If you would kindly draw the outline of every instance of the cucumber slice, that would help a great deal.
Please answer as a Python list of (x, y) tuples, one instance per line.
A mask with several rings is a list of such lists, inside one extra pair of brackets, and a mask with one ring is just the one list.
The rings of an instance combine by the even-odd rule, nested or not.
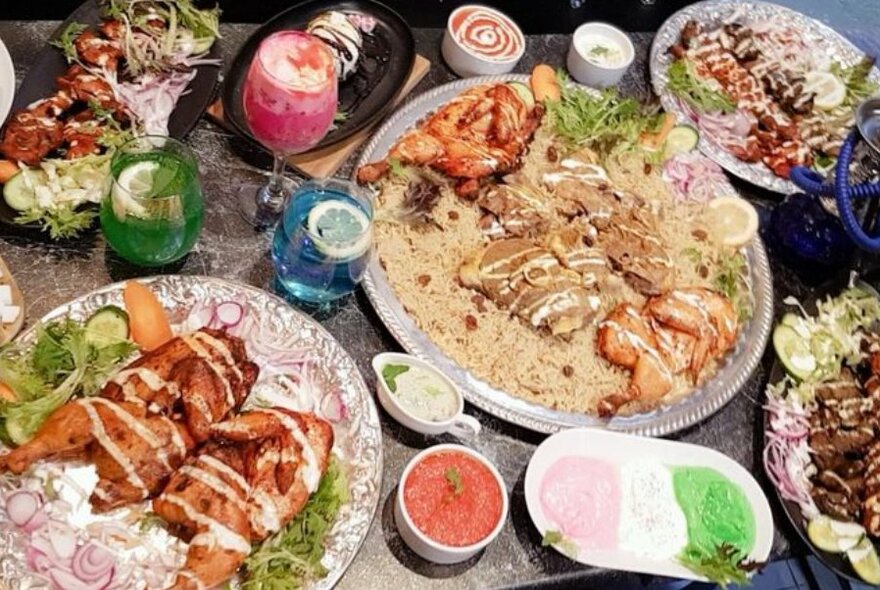
[(687, 125), (678, 125), (668, 132), (665, 144), (665, 152), (667, 156), (689, 152), (696, 148), (699, 140), (699, 133), (694, 127)]
[(129, 339), (129, 321), (128, 314), (122, 309), (112, 304), (98, 309), (85, 323), (86, 340), (96, 346), (102, 346)]
[(855, 571), (863, 580), (869, 584), (876, 585), (880, 584), (880, 560), (873, 544), (867, 537), (864, 537), (855, 547), (847, 551), (847, 555)]
[(833, 520), (825, 515), (821, 515), (809, 522), (807, 529), (809, 539), (815, 546), (824, 551), (832, 553), (838, 553), (845, 552), (856, 547), (865, 534), (865, 529), (856, 523)]
[(36, 207), (36, 196), (32, 187), (30, 187), (26, 181), (26, 175), (21, 172), (19, 172), (8, 180), (3, 189), (3, 196), (8, 206), (17, 211), (24, 212)]
[(529, 86), (520, 82), (509, 82), (508, 84), (512, 89), (516, 91), (519, 96), (529, 108), (534, 107), (535, 103), (534, 94)]
[(790, 326), (780, 324), (773, 331), (773, 343), (775, 351), (786, 371), (798, 380), (802, 380), (810, 376), (817, 369), (817, 362), (811, 351), (809, 341), (803, 338)]
[(827, 333), (823, 332), (818, 332), (811, 337), (811, 350), (814, 357), (819, 365), (825, 365), (830, 364), (836, 357), (836, 343), (833, 337)]

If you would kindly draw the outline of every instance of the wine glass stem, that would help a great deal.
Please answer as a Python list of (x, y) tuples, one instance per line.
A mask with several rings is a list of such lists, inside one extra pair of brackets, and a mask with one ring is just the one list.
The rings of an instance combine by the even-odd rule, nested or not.
[(284, 179), (283, 175), (286, 163), (284, 156), (277, 153), (273, 153), (273, 167), (271, 176), (266, 191), (266, 205), (273, 210), (279, 211), (283, 208), (285, 196)]

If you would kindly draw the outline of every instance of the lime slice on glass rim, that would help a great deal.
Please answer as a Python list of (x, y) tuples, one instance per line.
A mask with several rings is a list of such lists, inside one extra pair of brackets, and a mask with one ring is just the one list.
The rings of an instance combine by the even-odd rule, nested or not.
[(346, 260), (355, 258), (365, 253), (369, 249), (371, 242), (371, 234), (370, 221), (366, 213), (354, 204), (336, 200), (320, 202), (310, 211), (307, 221), (307, 228), (313, 239), (316, 248), (327, 257), (336, 260)]

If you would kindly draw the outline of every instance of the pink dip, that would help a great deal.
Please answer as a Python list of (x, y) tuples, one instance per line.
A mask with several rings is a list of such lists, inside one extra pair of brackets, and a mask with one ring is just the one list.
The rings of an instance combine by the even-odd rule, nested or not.
[(616, 468), (610, 463), (597, 459), (579, 456), (570, 456), (559, 459), (546, 472), (540, 485), (540, 502), (545, 515), (560, 533), (576, 542), (583, 549), (614, 550), (617, 546), (617, 535), (621, 498), (619, 476)]

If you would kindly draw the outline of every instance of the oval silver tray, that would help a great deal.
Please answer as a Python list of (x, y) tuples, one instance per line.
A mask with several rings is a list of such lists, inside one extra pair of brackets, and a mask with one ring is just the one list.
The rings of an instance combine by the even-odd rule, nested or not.
[[(668, 79), (667, 70), (672, 60), (666, 49), (678, 40), (683, 25), (690, 19), (713, 25), (721, 22), (736, 14), (748, 15), (747, 21), (760, 22), (775, 18), (780, 18), (799, 29), (813, 51), (820, 52), (845, 65), (852, 65), (866, 55), (839, 33), (820, 22), (792, 9), (767, 2), (733, 2), (721, 0), (706, 0), (686, 7), (675, 13), (665, 21), (654, 38), (649, 55), (649, 66), (653, 90), (659, 97), (664, 110), (677, 114), (679, 122), (692, 123), (678, 98), (665, 90)], [(733, 175), (770, 191), (786, 194), (799, 191), (790, 180), (775, 175), (764, 163), (748, 163), (741, 161), (702, 132), (698, 149)], [(869, 79), (880, 84), (880, 72), (875, 66)]]
[[(364, 281), (365, 291), (381, 319), (403, 348), (411, 354), (434, 363), (458, 385), (469, 402), (497, 417), (531, 430), (548, 433), (575, 427), (598, 427), (650, 436), (661, 436), (681, 430), (699, 422), (717, 411), (729, 401), (744, 384), (759, 362), (768, 338), (773, 314), (772, 281), (767, 257), (761, 239), (757, 239), (744, 251), (749, 269), (754, 304), (752, 317), (741, 330), (734, 350), (723, 359), (716, 374), (702, 386), (683, 399), (650, 412), (605, 420), (586, 414), (560, 411), (532, 403), (493, 387), (453, 361), (421, 330), (403, 308), (376, 256), (370, 261)], [(392, 116), (378, 131), (366, 146), (355, 168), (384, 157), (393, 143), (407, 130), (427, 115), (466, 89), (479, 84), (506, 81), (528, 82), (528, 77), (523, 75), (477, 77), (449, 83), (422, 94)]]
[[(173, 324), (182, 321), (193, 304), (199, 301), (244, 299), (261, 327), (261, 332), (302, 350), (320, 360), (319, 369), (313, 376), (322, 392), (338, 391), (348, 410), (343, 419), (334, 424), (335, 441), (333, 451), (348, 476), (350, 501), (341, 508), (337, 520), (325, 541), (325, 553), (322, 563), (328, 570), (327, 576), (319, 580), (308, 581), (304, 587), (310, 590), (326, 590), (335, 586), (353, 560), (366, 537), (375, 514), (380, 496), (383, 464), (382, 434), (378, 414), (371, 391), (367, 387), (354, 361), (329, 332), (313, 320), (297, 311), (281, 298), (250, 285), (206, 276), (167, 275), (138, 280), (148, 285), (168, 310)], [(30, 574), (24, 558), (23, 540), (10, 532), (0, 537), (0, 589), (7, 583), (10, 590), (28, 590), (47, 587), (37, 574)], [(66, 316), (82, 321), (105, 305), (123, 305), (122, 295), (124, 283), (114, 283), (82, 296), (56, 308), (41, 318), (43, 322)], [(133, 507), (123, 507), (96, 519), (111, 517), (121, 521)], [(36, 326), (32, 326), (17, 339), (26, 342), (36, 337)], [(251, 357), (263, 370), (271, 366), (258, 355)], [(166, 535), (151, 542), (167, 542), (174, 539)], [(132, 582), (132, 589), (145, 587)], [(320, 399), (314, 399), (316, 407), (320, 407)], [(234, 579), (231, 587), (240, 587)], [(132, 532), (139, 532), (135, 522)], [(172, 551), (170, 542), (165, 550)]]

